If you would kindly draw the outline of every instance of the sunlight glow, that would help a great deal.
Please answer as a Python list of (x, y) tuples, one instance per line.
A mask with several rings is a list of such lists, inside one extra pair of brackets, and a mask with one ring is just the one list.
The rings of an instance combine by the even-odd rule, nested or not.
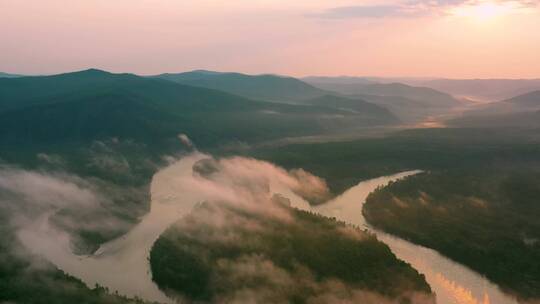
[(481, 299), (476, 298), (471, 291), (465, 287), (461, 286), (455, 282), (446, 278), (443, 274), (437, 273), (436, 275), (436, 279), (445, 289), (449, 293), (456, 304), (491, 304), (490, 299), (488, 294), (484, 292), (483, 298)]
[(473, 5), (466, 5), (456, 8), (451, 11), (451, 14), (456, 16), (467, 17), (479, 21), (490, 21), (498, 17), (504, 16), (509, 14), (513, 11), (520, 8), (515, 5), (515, 3), (509, 2), (504, 3), (491, 1), (483, 1), (485, 2), (480, 2)]

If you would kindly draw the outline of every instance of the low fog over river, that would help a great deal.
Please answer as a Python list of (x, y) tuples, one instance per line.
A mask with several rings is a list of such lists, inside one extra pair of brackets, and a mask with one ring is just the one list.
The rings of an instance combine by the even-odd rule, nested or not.
[[(168, 303), (174, 302), (160, 291), (152, 281), (148, 257), (152, 245), (163, 231), (180, 218), (190, 212), (196, 204), (215, 198), (215, 194), (200, 186), (201, 178), (193, 173), (192, 167), (196, 162), (209, 156), (199, 153), (194, 153), (183, 158), (160, 171), (154, 176), (151, 187), (151, 211), (129, 233), (100, 247), (93, 256), (78, 256), (72, 253), (67, 235), (56, 230), (48, 224), (48, 215), (19, 231), (18, 235), (23, 244), (33, 252), (42, 255), (62, 270), (84, 281), (88, 286), (93, 287), (96, 283), (127, 296), (136, 296), (146, 300)], [(437, 302), (441, 304), (458, 304), (491, 303), (504, 304), (517, 303), (514, 299), (502, 293), (497, 287), (478, 274), (442, 256), (434, 251), (392, 236), (372, 228), (366, 223), (362, 213), (362, 206), (370, 192), (393, 181), (419, 172), (411, 171), (364, 181), (351, 188), (342, 195), (323, 205), (311, 208), (305, 200), (294, 194), (285, 183), (280, 183), (278, 179), (270, 181), (271, 192), (279, 193), (290, 199), (292, 206), (304, 210), (309, 210), (344, 221), (348, 223), (367, 228), (376, 234), (379, 239), (387, 244), (399, 258), (409, 263), (424, 275), (437, 296)]]

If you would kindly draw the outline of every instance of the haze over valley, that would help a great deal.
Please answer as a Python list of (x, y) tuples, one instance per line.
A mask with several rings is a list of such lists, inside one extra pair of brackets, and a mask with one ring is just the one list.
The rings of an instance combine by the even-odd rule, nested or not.
[(540, 68), (538, 64), (540, 13), (537, 1), (503, 0), (423, 1), (257, 1), (237, 0), (226, 4), (213, 1), (85, 1), (48, 0), (36, 2), (0, 0), (0, 55), (0, 304), (91, 303), (185, 303), (540, 304)]

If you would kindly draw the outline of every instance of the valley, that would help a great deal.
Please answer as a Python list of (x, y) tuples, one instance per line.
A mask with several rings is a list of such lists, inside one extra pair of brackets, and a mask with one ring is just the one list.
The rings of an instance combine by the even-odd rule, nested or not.
[[(260, 293), (235, 287), (251, 277), (237, 278), (221, 267), (270, 267), (294, 281), (305, 269), (312, 282), (289, 289), (280, 287), (256, 301), (307, 302), (331, 298), (395, 303), (523, 303), (537, 297), (536, 269), (528, 266), (536, 259), (535, 212), (535, 185), (527, 180), (534, 177), (540, 139), (534, 124), (461, 125), (466, 118), (480, 123), (476, 116), (481, 107), (470, 107), (443, 94), (411, 86), (355, 86), (359, 91), (329, 91), (283, 77), (201, 72), (176, 75), (172, 82), (163, 76), (144, 77), (90, 70), (60, 75), (0, 79), (0, 94), (12, 101), (0, 105), (0, 136), (4, 144), (0, 154), (3, 165), (0, 177), (3, 216), (11, 219), (4, 224), (6, 246), (1, 253), (6, 260), (30, 263), (37, 258), (47, 265), (43, 270), (30, 272), (44, 280), (57, 277), (55, 284), (73, 284), (84, 299), (114, 303), (129, 301), (169, 303), (179, 299), (188, 300), (243, 302)], [(331, 249), (329, 242), (345, 229), (355, 237), (342, 239), (343, 260), (354, 260), (355, 277), (330, 253), (309, 255)], [(491, 176), (506, 176), (509, 189), (522, 189), (500, 198), (481, 193), (499, 181)], [(220, 226), (214, 226), (228, 217), (230, 233), (242, 235), (240, 246), (219, 242)], [(530, 109), (536, 106), (534, 93), (488, 105), (499, 108), (511, 103)], [(19, 277), (19, 285), (3, 285), (14, 291), (25, 287), (29, 278), (21, 268), (4, 268), (0, 274)], [(456, 181), (478, 185), (477, 194), (457, 196)], [(283, 86), (278, 97), (257, 89), (249, 91), (253, 82), (260, 86)], [(315, 238), (289, 222), (304, 222), (322, 238)], [(268, 289), (272, 278), (258, 275), (254, 288)], [(513, 210), (504, 234), (496, 226), (509, 209)], [(281, 251), (283, 238), (306, 246)], [(488, 210), (481, 214), (466, 202), (484, 204)], [(37, 303), (16, 292), (4, 297)], [(424, 194), (438, 204), (420, 206)], [(62, 291), (51, 298), (69, 298), (74, 296)], [(196, 86), (182, 84), (210, 77)], [(511, 243), (522, 240), (522, 245), (505, 246), (502, 239)], [(26, 255), (20, 257), (9, 249), (16, 247)], [(232, 285), (224, 290), (212, 280)], [(187, 230), (183, 221), (199, 223)], [(469, 257), (483, 253), (482, 263)], [(456, 193), (451, 200), (444, 199), (450, 190)], [(392, 279), (390, 273), (401, 273), (402, 279)], [(398, 185), (408, 185), (408, 192), (402, 193)], [(205, 235), (218, 237), (204, 244)], [(224, 92), (214, 90), (219, 86), (231, 87)], [(209, 255), (210, 248), (224, 255)], [(513, 265), (512, 254), (521, 258)], [(291, 258), (301, 264), (284, 263)], [(462, 237), (472, 233), (481, 238)], [(49, 90), (50, 83), (56, 83), (55, 90)], [(438, 214), (441, 207), (450, 214)], [(307, 290), (301, 297), (296, 290)], [(266, 236), (260, 244), (254, 240)], [(245, 229), (252, 226), (264, 231)]]
[(287, 1), (265, 0), (141, 0), (0, 0), (0, 304), (540, 304), (540, 0), (391, 0)]

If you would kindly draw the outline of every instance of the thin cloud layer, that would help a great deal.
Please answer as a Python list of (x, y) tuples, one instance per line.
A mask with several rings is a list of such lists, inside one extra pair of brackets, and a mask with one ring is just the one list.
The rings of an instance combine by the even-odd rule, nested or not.
[(408, 17), (419, 17), (433, 15), (447, 14), (454, 8), (481, 5), (484, 3), (490, 3), (496, 5), (509, 5), (516, 9), (529, 8), (537, 6), (540, 1), (532, 0), (501, 0), (497, 1), (477, 0), (435, 0), (431, 1), (415, 0), (393, 4), (375, 5), (362, 5), (335, 7), (327, 9), (321, 13), (312, 15), (315, 17), (333, 19), (371, 19), (395, 17), (401, 18)]
[(314, 15), (316, 17), (334, 19), (363, 18), (381, 18), (395, 16), (399, 16), (403, 14), (401, 6), (391, 5), (375, 5), (371, 6), (352, 6), (338, 7), (327, 9), (323, 13)]

